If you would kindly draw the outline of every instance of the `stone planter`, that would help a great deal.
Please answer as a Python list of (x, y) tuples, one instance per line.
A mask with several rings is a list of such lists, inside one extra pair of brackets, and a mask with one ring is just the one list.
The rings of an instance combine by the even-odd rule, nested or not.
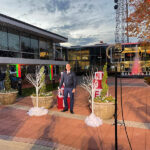
[[(53, 106), (54, 104), (53, 96), (45, 96), (41, 97), (38, 97), (39, 102), (38, 103), (38, 107), (43, 107), (47, 109)], [(32, 102), (34, 107), (36, 107), (36, 97), (35, 96), (31, 96)]]
[(0, 91), (0, 100), (1, 104), (6, 105), (13, 104), (16, 100), (17, 95), (18, 91), (14, 91), (16, 92), (1, 93)]
[(110, 119), (114, 116), (115, 110), (115, 103), (102, 103), (94, 102), (94, 111), (95, 115), (101, 118), (102, 119)]

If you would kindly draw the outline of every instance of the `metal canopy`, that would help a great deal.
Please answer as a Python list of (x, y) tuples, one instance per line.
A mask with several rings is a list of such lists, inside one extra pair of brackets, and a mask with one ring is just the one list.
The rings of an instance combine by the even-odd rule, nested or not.
[(65, 61), (62, 61), (48, 60), (32, 59), (17, 58), (4, 57), (0, 57), (0, 64), (26, 64), (33, 65), (31, 64), (38, 65), (50, 65), (48, 64), (55, 65), (65, 65), (69, 62)]

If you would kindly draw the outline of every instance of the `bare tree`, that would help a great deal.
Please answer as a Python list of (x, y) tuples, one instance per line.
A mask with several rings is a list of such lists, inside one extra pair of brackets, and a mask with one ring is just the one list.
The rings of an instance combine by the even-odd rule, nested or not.
[(35, 74), (27, 74), (26, 77), (31, 84), (36, 88), (36, 104), (38, 108), (38, 99), (39, 91), (44, 84), (45, 81), (43, 81), (43, 76), (45, 75), (44, 72), (44, 66), (42, 67), (38, 66), (37, 65)]
[[(94, 78), (95, 72), (94, 70), (96, 69), (92, 68), (90, 72), (88, 73), (90, 74), (86, 74), (83, 78), (81, 83), (80, 86), (86, 90), (87, 90), (90, 95), (90, 98), (92, 98), (92, 82)], [(98, 69), (97, 68), (97, 70), (98, 70)]]

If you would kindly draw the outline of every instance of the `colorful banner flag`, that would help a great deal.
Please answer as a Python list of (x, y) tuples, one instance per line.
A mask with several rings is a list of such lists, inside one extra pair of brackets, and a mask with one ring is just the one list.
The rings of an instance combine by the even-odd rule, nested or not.
[(53, 78), (53, 65), (50, 65), (50, 80), (54, 79)]
[(21, 65), (20, 64), (16, 64), (16, 76), (21, 78)]

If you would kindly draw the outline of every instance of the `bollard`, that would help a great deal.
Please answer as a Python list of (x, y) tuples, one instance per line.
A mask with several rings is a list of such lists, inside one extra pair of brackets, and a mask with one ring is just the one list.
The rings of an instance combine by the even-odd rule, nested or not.
[(54, 90), (55, 86), (55, 79), (52, 79), (52, 87)]
[(21, 95), (22, 95), (22, 82), (20, 78), (19, 77), (18, 84), (18, 94)]

